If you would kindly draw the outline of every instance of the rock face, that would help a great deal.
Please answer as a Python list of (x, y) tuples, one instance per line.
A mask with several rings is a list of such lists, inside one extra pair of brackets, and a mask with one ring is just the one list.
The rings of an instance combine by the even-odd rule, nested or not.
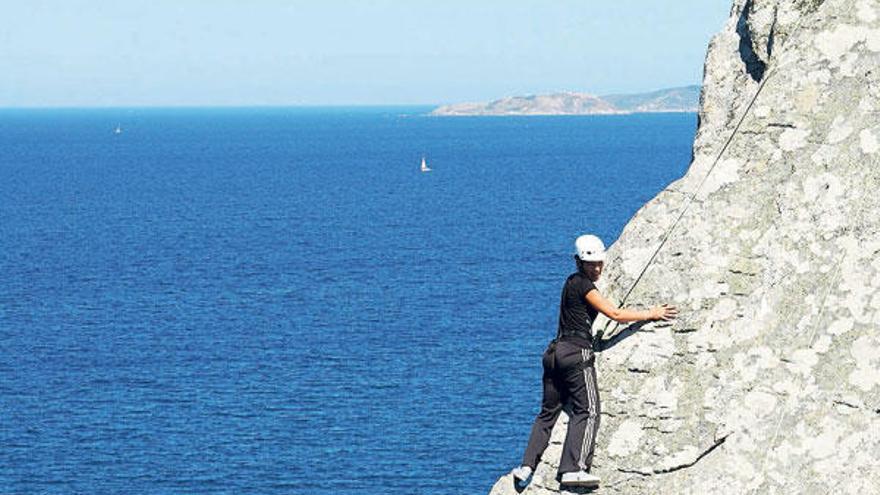
[[(689, 172), (640, 209), (611, 249), (600, 289), (619, 302), (677, 219), (681, 218), (625, 304), (630, 307), (671, 301), (682, 310), (679, 321), (623, 330), (615, 344), (597, 358), (603, 412), (594, 470), (604, 481), (600, 493), (643, 494), (775, 494), (878, 493), (880, 440), (880, 0), (735, 0), (728, 23), (711, 42), (706, 61), (698, 131)], [(552, 443), (525, 494), (558, 493), (555, 475), (566, 420), (559, 419)], [(517, 494), (508, 475), (494, 485), (492, 494)]]
[(487, 103), (464, 103), (442, 106), (432, 111), (430, 115), (435, 116), (500, 116), (523, 115), (582, 115), (666, 112), (697, 112), (700, 86), (687, 86), (637, 94), (608, 95), (599, 97), (583, 93), (570, 92), (544, 95), (521, 96), (504, 98)]

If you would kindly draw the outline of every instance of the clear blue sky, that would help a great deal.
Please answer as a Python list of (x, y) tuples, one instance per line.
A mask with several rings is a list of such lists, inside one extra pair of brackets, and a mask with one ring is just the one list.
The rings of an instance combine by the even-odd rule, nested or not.
[(631, 92), (700, 83), (707, 42), (726, 20), (732, 0), (508, 0), (504, 1), (336, 0), (285, 1), (167, 0), (0, 0), (0, 106), (298, 105), (387, 104), (431, 104), (492, 99), (504, 96), (570, 90), (594, 93)]

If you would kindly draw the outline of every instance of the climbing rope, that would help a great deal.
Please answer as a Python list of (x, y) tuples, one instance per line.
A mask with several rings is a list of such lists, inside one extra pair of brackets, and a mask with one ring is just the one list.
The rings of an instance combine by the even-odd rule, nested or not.
[(695, 198), (729, 146), (764, 87), (766, 83), (775, 73), (775, 70), (763, 78), (751, 100), (728, 138), (725, 142), (712, 164), (696, 188), (690, 196), (681, 211), (667, 231), (659, 244), (627, 292), (622, 299), (620, 304), (623, 305), (630, 295), (671, 235), (677, 225), (689, 208)]
[[(716, 166), (737, 134), (743, 122), (750, 112), (766, 84), (778, 71), (780, 67), (774, 67), (765, 73), (758, 87), (731, 133), (718, 153), (708, 170), (692, 193), (686, 201), (679, 214), (675, 219), (646, 263), (617, 306), (623, 307), (629, 297), (657, 256), (686, 212), (689, 208)], [(805, 16), (800, 16), (787, 38), (789, 40), (794, 39), (796, 34), (800, 31)], [(607, 334), (608, 326), (613, 322), (609, 319), (605, 325), (600, 336)], [(615, 322), (612, 334), (617, 330), (619, 323)], [(778, 13), (778, 5), (774, 12), (774, 19)]]
[[(773, 67), (762, 79), (757, 89), (724, 144), (719, 151), (708, 170), (688, 198), (675, 219), (667, 230), (659, 243), (621, 300), (618, 306), (623, 307), (626, 302), (672, 234), (680, 221), (687, 212), (711, 174), (738, 133), (741, 126), (749, 114), (768, 81), (778, 72), (779, 67)], [(820, 309), (817, 319), (817, 325), (810, 334), (808, 343), (811, 348), (816, 331), (824, 313), (824, 306), (831, 289), (838, 281), (844, 256), (843, 252), (836, 261), (831, 283), (826, 286), (826, 290), (820, 303)], [(784, 408), (781, 408), (772, 439), (768, 445), (761, 466), (761, 479), (765, 474), (769, 453), (778, 436), (779, 431), (784, 418)], [(792, 40), (801, 28), (804, 16), (801, 16), (787, 39)], [(602, 335), (607, 334), (608, 327), (613, 320), (609, 320), (602, 331)], [(616, 332), (619, 324), (615, 322), (612, 333)], [(859, 214), (864, 213), (861, 208)], [(756, 491), (758, 486), (752, 492)]]
[[(714, 169), (739, 131), (742, 124), (750, 112), (766, 84), (777, 71), (772, 70), (766, 73), (735, 126), (709, 168), (685, 203), (680, 212), (668, 229), (658, 245), (620, 302), (618, 306), (623, 307), (626, 301), (651, 265), (698, 194)], [(608, 320), (599, 337), (600, 341), (607, 332), (609, 326), (613, 320)], [(615, 321), (611, 333), (615, 333), (620, 323)]]
[[(754, 104), (767, 82), (777, 71), (772, 69), (761, 81), (758, 87), (731, 133), (720, 150), (706, 173), (686, 201), (680, 212), (666, 232), (658, 245), (626, 293), (620, 301), (618, 307), (623, 307), (629, 297), (648, 269), (652, 264), (680, 221), (688, 210), (705, 183), (738, 132), (743, 122), (750, 112)], [(607, 334), (608, 326), (613, 322), (609, 319), (602, 331), (603, 335)], [(615, 326), (612, 329), (612, 335), (618, 327), (619, 323), (615, 322)]]

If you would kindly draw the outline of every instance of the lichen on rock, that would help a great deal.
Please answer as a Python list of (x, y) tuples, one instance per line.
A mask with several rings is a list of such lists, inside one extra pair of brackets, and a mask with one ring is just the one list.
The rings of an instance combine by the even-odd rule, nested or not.
[[(625, 303), (635, 306), (670, 300), (682, 309), (675, 324), (649, 324), (598, 355), (597, 363), (603, 415), (593, 471), (604, 480), (599, 493), (639, 494), (670, 493), (780, 494), (873, 493), (880, 484), (875, 455), (880, 449), (880, 205), (880, 3), (875, 0), (735, 0), (727, 24), (712, 40), (707, 53), (698, 129), (689, 171), (640, 209), (611, 248), (600, 288), (618, 302), (625, 295), (670, 228), (680, 220)], [(554, 430), (552, 444), (524, 494), (559, 493), (554, 477), (566, 420), (563, 416)], [(517, 493), (506, 475), (491, 490), (494, 495)]]

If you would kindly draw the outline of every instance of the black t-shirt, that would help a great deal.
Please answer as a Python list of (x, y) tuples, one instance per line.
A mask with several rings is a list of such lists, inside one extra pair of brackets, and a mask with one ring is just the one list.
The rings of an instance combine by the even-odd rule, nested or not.
[(596, 288), (592, 281), (584, 274), (577, 272), (568, 277), (562, 290), (557, 339), (576, 343), (584, 347), (592, 347), (593, 339), (591, 327), (597, 315), (598, 311), (584, 298), (588, 292)]

